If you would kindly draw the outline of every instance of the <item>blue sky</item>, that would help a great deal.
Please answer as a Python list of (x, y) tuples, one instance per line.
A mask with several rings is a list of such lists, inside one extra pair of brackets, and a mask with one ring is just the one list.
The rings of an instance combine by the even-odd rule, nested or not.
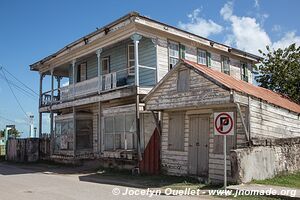
[[(223, 43), (257, 54), (257, 49), (263, 49), (266, 44), (274, 48), (283, 47), (294, 42), (300, 45), (300, 34), (299, 13), (300, 1), (296, 0), (283, 1), (261, 0), (238, 1), (204, 0), (175, 1), (161, 0), (142, 1), (134, 0), (116, 0), (104, 1), (88, 0), (82, 1), (60, 0), (43, 1), (37, 0), (18, 1), (14, 0), (0, 0), (0, 64), (35, 91), (39, 91), (39, 73), (29, 71), (29, 65), (58, 50), (73, 41), (118, 18), (131, 11), (136, 11), (151, 18), (170, 24)], [(6, 124), (12, 124), (7, 119), (14, 121), (18, 129), (22, 131), (24, 136), (28, 135), (29, 126), (25, 116), (3, 78), (0, 77), (0, 129), (4, 128)], [(38, 111), (38, 98), (26, 96), (14, 87), (12, 88), (26, 113), (35, 115), (35, 125), (37, 125)], [(49, 126), (45, 118), (44, 132), (49, 131)], [(6, 73), (8, 79), (17, 83), (13, 78)], [(51, 81), (46, 79), (47, 83)]]

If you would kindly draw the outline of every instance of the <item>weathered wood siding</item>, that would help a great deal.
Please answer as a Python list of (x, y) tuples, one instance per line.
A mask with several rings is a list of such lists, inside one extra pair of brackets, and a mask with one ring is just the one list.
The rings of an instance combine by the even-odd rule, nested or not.
[(296, 137), (300, 136), (300, 119), (299, 114), (291, 112), (287, 110), (282, 108), (276, 107), (272, 105), (254, 98), (250, 98), (250, 123), (251, 137), (266, 138), (281, 138)]
[(189, 46), (185, 44), (184, 44), (186, 49), (185, 50), (185, 59), (195, 62), (197, 62), (197, 48), (195, 47)]
[[(151, 39), (143, 37), (140, 42), (139, 45), (139, 63), (140, 65), (150, 67), (157, 68), (156, 46), (151, 40)], [(156, 71), (154, 70), (142, 68), (141, 67), (139, 71), (140, 77), (140, 85), (143, 86), (152, 86), (156, 84)]]
[(182, 151), (172, 151), (168, 149), (168, 145), (169, 121), (169, 114), (166, 112), (164, 112), (162, 118), (162, 134), (161, 139), (162, 137), (161, 146), (161, 156), (162, 170), (172, 175), (184, 175), (188, 174), (188, 139), (189, 131), (188, 120), (189, 120), (187, 115), (185, 115), (184, 132), (184, 150)]
[[(235, 113), (235, 130), (236, 136), (228, 136), (228, 146), (227, 148), (228, 156), (231, 149), (237, 148), (244, 147), (246, 141), (245, 138), (245, 132), (241, 123), (240, 117), (237, 115), (236, 108), (228, 108), (224, 107), (224, 108), (213, 109), (209, 109), (209, 111), (206, 109), (181, 110), (179, 111), (185, 113), (184, 122), (184, 142), (183, 140), (184, 148), (182, 151), (173, 151), (169, 149), (169, 140), (168, 142), (169, 134), (169, 120), (170, 112), (164, 110), (162, 117), (162, 134), (161, 153), (162, 161), (161, 159), (162, 167), (163, 171), (171, 175), (188, 175), (189, 173), (188, 153), (190, 130), (190, 123), (189, 119), (192, 114), (198, 113), (202, 114), (209, 115), (209, 165), (209, 170), (208, 177), (211, 181), (216, 182), (220, 182), (223, 180), (224, 168), (224, 160), (223, 151), (219, 152), (215, 152), (216, 146), (223, 146), (223, 140), (217, 140), (217, 136), (214, 135), (213, 113), (216, 112), (227, 111), (231, 111)], [(232, 180), (231, 173), (231, 167), (230, 158), (231, 157), (227, 156), (227, 163), (228, 181)], [(242, 106), (242, 112), (245, 118), (246, 114), (246, 108)]]
[[(229, 91), (222, 88), (215, 84), (211, 81), (198, 74), (192, 70), (190, 70), (190, 87), (189, 91), (185, 92), (177, 93), (177, 84), (178, 74), (175, 70), (171, 75), (156, 91), (149, 99), (147, 102), (147, 109), (152, 110), (174, 109), (177, 108), (198, 106), (218, 104), (229, 103), (230, 101), (230, 95)], [(186, 69), (183, 65), (181, 68)]]
[[(123, 41), (116, 44), (112, 47), (106, 49), (104, 48), (101, 54), (101, 59), (106, 57), (110, 57), (110, 72), (118, 71), (127, 68), (127, 46), (133, 42), (129, 39), (124, 41)], [(155, 44), (148, 38), (143, 37), (139, 43), (139, 64), (150, 67), (156, 68), (156, 53)], [(86, 62), (87, 64), (87, 79), (91, 79), (97, 76), (98, 71), (97, 68), (97, 58), (96, 54), (84, 59), (82, 59), (76, 62), (76, 66), (81, 63)], [(140, 68), (140, 85), (143, 86), (154, 85), (156, 82), (156, 72), (153, 70)], [(118, 78), (122, 78), (123, 77), (127, 79), (128, 84), (134, 83), (134, 76), (128, 76), (127, 70), (125, 70), (117, 74)], [(72, 72), (72, 68), (70, 65), (69, 70), (69, 77), (70, 85), (73, 81)]]
[[(167, 38), (162, 38), (158, 40), (157, 51), (158, 67), (159, 65), (158, 72), (158, 81), (167, 73), (169, 69), (168, 64), (169, 66), (168, 55), (168, 51)], [(230, 62), (230, 75), (237, 79), (241, 80), (241, 66), (240, 68), (241, 61), (236, 58), (233, 58), (229, 56)], [(205, 50), (211, 54), (211, 68), (218, 71), (221, 71), (221, 54), (218, 53), (214, 51), (211, 51), (202, 47), (203, 48), (200, 49)], [(183, 43), (185, 47), (185, 59), (189, 60), (190, 61), (197, 62), (197, 48), (194, 46)], [(251, 64), (248, 64), (248, 77), (249, 83), (252, 83), (252, 78), (253, 80), (251, 69), (252, 71), (252, 67)]]
[(93, 152), (95, 153), (100, 152), (100, 133), (99, 129), (100, 131), (99, 116), (99, 104), (93, 104), (91, 109), (93, 114)]
[(167, 40), (165, 39), (159, 39), (158, 38), (156, 47), (157, 61), (157, 78), (159, 82), (166, 74), (167, 74), (169, 70), (168, 61), (168, 55)]

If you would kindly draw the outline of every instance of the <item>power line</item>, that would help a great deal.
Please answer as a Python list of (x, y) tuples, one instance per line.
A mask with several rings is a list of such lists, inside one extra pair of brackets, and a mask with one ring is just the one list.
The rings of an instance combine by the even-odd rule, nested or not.
[(0, 115), (0, 119), (1, 118), (7, 121), (11, 122), (15, 124), (26, 124), (24, 121), (23, 123), (17, 122), (15, 121), (7, 118)]
[(24, 83), (21, 81), (6, 69), (5, 67), (1, 66), (0, 69), (1, 71), (1, 69), (4, 70), (16, 80), (20, 83), (25, 87), (37, 95), (39, 95), (39, 94), (29, 87)]
[[(9, 80), (9, 83), (25, 95), (35, 100), (37, 100), (37, 98), (33, 93), (29, 92), (23, 88), (13, 82), (14, 81)], [(3, 75), (1, 74), (0, 73), (0, 78), (6, 81)]]
[(21, 105), (17, 97), (12, 89), (10, 84), (6, 76), (4, 71), (2, 69), (2, 72), (7, 83), (10, 89), (10, 90), (12, 93), (19, 106), (27, 118), (29, 118), (29, 117)]

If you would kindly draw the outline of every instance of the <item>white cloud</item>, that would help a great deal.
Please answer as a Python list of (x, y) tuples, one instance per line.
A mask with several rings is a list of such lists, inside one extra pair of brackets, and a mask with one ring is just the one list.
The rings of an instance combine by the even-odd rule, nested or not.
[(296, 46), (300, 46), (300, 36), (298, 36), (296, 35), (296, 31), (292, 31), (285, 33), (285, 34), (281, 39), (276, 42), (274, 42), (272, 46), (274, 49), (283, 48), (287, 47), (292, 44), (295, 43), (298, 45)]
[(226, 43), (232, 46), (234, 46), (242, 50), (250, 52), (258, 55), (258, 49), (265, 49), (265, 46), (271, 44), (271, 40), (266, 32), (260, 25), (255, 18), (247, 17), (240, 17), (233, 14), (233, 2), (229, 2), (224, 5), (220, 11), (220, 13), (224, 20), (230, 22), (231, 26), (231, 33), (228, 33)]
[(217, 34), (222, 32), (223, 31), (223, 27), (212, 20), (207, 20), (198, 16), (201, 11), (201, 9), (197, 8), (199, 9), (195, 9), (192, 13), (188, 15), (189, 21), (190, 22), (185, 23), (180, 21), (178, 25), (178, 27), (185, 30), (201, 36), (203, 37), (207, 37), (213, 34)]
[(221, 8), (220, 13), (220, 15), (225, 19), (223, 20), (228, 20), (232, 17), (233, 13), (233, 2), (228, 2)]
[(272, 31), (275, 32), (279, 32), (283, 29), (282, 28), (280, 25), (276, 24), (274, 26), (273, 24)]

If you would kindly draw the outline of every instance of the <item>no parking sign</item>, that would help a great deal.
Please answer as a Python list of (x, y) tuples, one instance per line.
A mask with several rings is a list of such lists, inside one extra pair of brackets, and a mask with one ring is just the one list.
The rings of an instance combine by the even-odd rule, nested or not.
[(233, 112), (217, 112), (219, 113), (214, 113), (214, 134), (217, 135), (224, 135), (222, 136), (229, 135), (234, 135), (234, 116)]
[(216, 112), (218, 113), (214, 113), (214, 134), (217, 135), (222, 135), (224, 140), (223, 146), (224, 158), (224, 188), (226, 191), (227, 183), (227, 163), (226, 165), (227, 159), (227, 155), (226, 150), (227, 152), (226, 136), (230, 135), (234, 135), (234, 113), (232, 112)]

